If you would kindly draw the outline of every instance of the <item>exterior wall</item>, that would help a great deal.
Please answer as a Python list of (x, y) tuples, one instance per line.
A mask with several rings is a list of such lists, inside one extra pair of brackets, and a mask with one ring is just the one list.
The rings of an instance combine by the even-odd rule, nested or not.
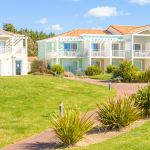
[[(45, 59), (45, 49), (46, 51), (45, 44), (46, 46), (45, 42), (42, 42), (38, 43), (38, 60), (42, 60)], [(43, 47), (43, 48), (42, 49), (42, 47)]]
[(7, 76), (16, 75), (15, 68), (15, 61), (21, 61), (21, 75), (25, 75), (27, 74), (26, 70), (27, 72), (27, 63), (26, 54), (17, 54), (12, 56), (12, 54), (0, 54), (1, 68), (0, 66), (1, 70), (0, 72), (2, 73), (0, 75), (3, 76)]
[(104, 75), (106, 73), (107, 69), (107, 65), (110, 65), (110, 59), (109, 58), (105, 58), (104, 61)]
[(123, 37), (121, 36), (116, 36), (118, 35), (114, 36), (110, 36), (112, 35), (108, 36), (103, 35), (101, 36), (95, 36), (97, 35), (93, 36), (84, 35), (83, 37), (82, 35), (82, 39), (86, 39), (89, 38), (87, 39), (96, 38), (114, 38), (123, 39)]
[(150, 59), (145, 59), (145, 70), (149, 68), (150, 66)]
[(145, 43), (150, 43), (150, 37), (146, 36), (144, 37), (143, 35), (142, 37), (138, 36), (134, 36), (133, 40), (133, 44), (142, 44), (142, 50), (145, 50)]

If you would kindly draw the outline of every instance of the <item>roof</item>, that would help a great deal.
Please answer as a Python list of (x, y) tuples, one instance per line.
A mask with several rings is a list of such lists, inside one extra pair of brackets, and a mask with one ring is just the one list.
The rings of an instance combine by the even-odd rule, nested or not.
[[(76, 30), (72, 30), (68, 32), (67, 32), (54, 36), (55, 37), (64, 36), (68, 36), (71, 37), (69, 36), (76, 37), (82, 37), (79, 35), (84, 34), (112, 34), (106, 30), (91, 29), (74, 29)], [(52, 38), (54, 37), (49, 37)]]
[(28, 57), (28, 61), (38, 60), (38, 57)]
[[(141, 26), (133, 26), (119, 25), (111, 25), (108, 27), (111, 27), (118, 31), (119, 32), (123, 34), (128, 34), (129, 32), (130, 31), (139, 27)], [(108, 29), (107, 28), (107, 30), (108, 30)]]
[(7, 31), (0, 29), (0, 31), (1, 31), (14, 36), (14, 35), (18, 35), (18, 34)]
[(133, 26), (119, 25), (111, 25), (108, 27), (111, 27), (118, 31), (119, 32), (123, 34), (127, 34), (132, 33), (133, 34), (137, 32), (141, 31), (150, 27), (150, 25), (142, 26)]

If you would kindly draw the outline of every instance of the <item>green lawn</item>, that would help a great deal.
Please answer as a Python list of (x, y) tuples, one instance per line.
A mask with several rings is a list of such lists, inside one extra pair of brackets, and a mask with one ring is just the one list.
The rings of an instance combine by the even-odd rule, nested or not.
[(102, 150), (149, 150), (150, 148), (150, 121), (143, 125), (135, 128), (130, 131), (120, 135), (117, 137), (104, 141), (103, 142), (92, 145), (86, 147), (82, 147), (78, 148), (70, 149), (69, 150)]
[(110, 78), (114, 75), (110, 74), (102, 74), (102, 75), (88, 76), (89, 78), (94, 79), (107, 80), (112, 79)]
[(29, 75), (27, 76), (18, 76), (4, 77), (0, 77), (0, 148), (16, 142), (46, 130), (50, 128), (51, 126), (50, 122), (46, 116), (50, 116), (51, 114), (56, 112), (59, 108), (59, 102), (63, 102), (65, 107), (75, 107), (76, 104), (80, 109), (83, 114), (87, 109), (92, 110), (96, 108), (96, 104), (95, 103), (103, 101), (108, 100), (109, 97), (115, 97), (116, 93), (116, 90), (112, 88), (110, 92), (107, 87), (81, 82), (65, 79), (52, 77), (42, 76), (35, 76)]

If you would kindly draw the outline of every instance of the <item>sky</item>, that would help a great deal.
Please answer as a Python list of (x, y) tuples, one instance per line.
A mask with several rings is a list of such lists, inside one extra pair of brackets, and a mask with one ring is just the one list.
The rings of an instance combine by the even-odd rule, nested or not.
[(22, 28), (26, 28), (34, 31), (38, 30), (40, 32), (42, 31), (47, 33), (54, 32), (56, 35), (62, 33), (72, 30), (77, 29), (107, 29), (111, 25), (126, 25), (141, 26), (150, 24), (150, 0), (24, 0), (26, 1), (18, 0), (0, 0), (0, 28), (3, 29), (3, 23), (10, 23), (14, 25), (17, 30), (19, 30)]

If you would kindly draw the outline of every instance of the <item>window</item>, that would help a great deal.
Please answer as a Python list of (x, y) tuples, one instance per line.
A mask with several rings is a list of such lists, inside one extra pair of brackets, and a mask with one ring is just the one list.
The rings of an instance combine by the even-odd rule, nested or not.
[(100, 49), (100, 44), (96, 43), (92, 43), (92, 51), (99, 51)]
[(101, 67), (100, 66), (100, 61), (91, 61), (91, 64), (97, 66)]
[(77, 51), (77, 43), (64, 43), (64, 50), (67, 51)]
[(112, 65), (117, 66), (119, 66), (119, 61), (112, 61)]
[(0, 41), (0, 47), (6, 46), (5, 45), (5, 41)]
[(133, 47), (134, 50), (141, 50), (141, 44), (134, 44)]
[(119, 44), (112, 44), (112, 50), (119, 50)]
[(140, 61), (134, 61), (134, 65), (139, 68), (140, 72), (142, 69), (142, 62)]

